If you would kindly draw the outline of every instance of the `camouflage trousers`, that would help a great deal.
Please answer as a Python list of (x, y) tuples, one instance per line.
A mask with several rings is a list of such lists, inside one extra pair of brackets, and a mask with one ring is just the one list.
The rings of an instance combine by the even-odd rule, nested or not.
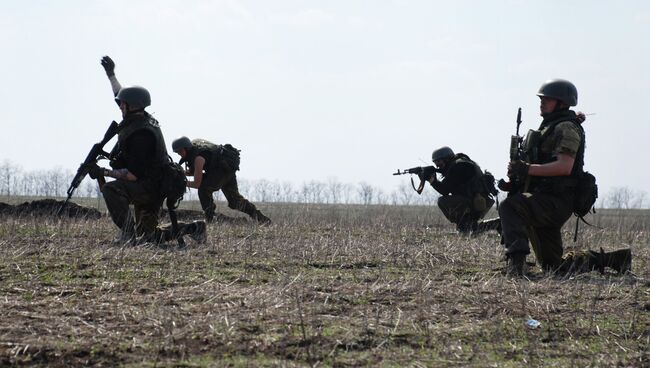
[(457, 195), (446, 195), (438, 198), (437, 204), (444, 216), (451, 222), (455, 224), (459, 232), (465, 233), (477, 231), (478, 227), (478, 220), (482, 219), (495, 202), (491, 199), (488, 199), (484, 209), (479, 211), (475, 210), (473, 200), (468, 197)]
[[(170, 227), (158, 227), (158, 220), (162, 203), (154, 187), (146, 182), (138, 181), (114, 180), (105, 184), (102, 188), (102, 193), (104, 197), (108, 211), (114, 223), (121, 229), (123, 234), (159, 241), (164, 240), (171, 240), (172, 234)], [(133, 212), (131, 212), (130, 205), (133, 205)]]
[(239, 192), (236, 176), (234, 172), (215, 171), (217, 172), (209, 172), (205, 174), (198, 190), (199, 199), (207, 221), (212, 221), (216, 210), (216, 206), (213, 200), (213, 193), (221, 189), (227, 201), (228, 207), (245, 213), (256, 219), (258, 211), (256, 206), (243, 197)]
[(521, 194), (514, 194), (505, 199), (498, 208), (501, 221), (502, 233), (507, 255), (518, 253), (523, 254), (529, 254), (531, 244), (537, 260), (543, 269), (550, 270), (558, 270), (569, 269), (575, 264), (589, 264), (591, 252), (571, 252), (564, 256), (561, 232), (562, 227), (571, 216), (573, 211), (571, 198), (543, 193), (523, 193)]

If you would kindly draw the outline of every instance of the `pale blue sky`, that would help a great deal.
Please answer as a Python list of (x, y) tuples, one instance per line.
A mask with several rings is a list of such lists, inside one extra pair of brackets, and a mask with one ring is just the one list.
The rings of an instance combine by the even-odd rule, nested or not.
[(602, 192), (619, 185), (650, 192), (648, 169), (650, 129), (644, 106), (650, 100), (649, 77), (650, 2), (644, 1), (205, 1), (197, 0), (125, 1), (2, 1), (0, 8), (0, 41), (4, 49), (0, 61), (2, 148), (1, 160), (8, 159), (28, 170), (58, 167), (74, 170), (94, 142), (99, 140), (110, 121), (121, 119), (99, 61), (106, 53), (115, 59), (117, 75), (122, 84), (141, 84), (151, 91), (153, 102), (149, 109), (161, 122), (167, 144), (180, 135), (232, 144), (242, 150), (241, 178), (289, 181), (296, 183), (333, 177), (354, 184), (363, 180), (391, 191), (403, 178), (390, 175), (395, 169), (429, 164), (432, 149), (445, 145), (468, 154), (497, 177), (504, 176), (517, 107), (523, 107), (522, 133), (539, 125), (537, 89), (545, 79), (560, 77), (574, 81), (579, 91), (578, 110), (597, 114), (588, 117), (586, 169), (596, 173)]

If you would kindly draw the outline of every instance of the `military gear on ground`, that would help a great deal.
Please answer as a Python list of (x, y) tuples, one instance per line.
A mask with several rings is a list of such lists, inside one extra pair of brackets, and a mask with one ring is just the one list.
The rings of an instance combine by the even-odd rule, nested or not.
[(174, 152), (178, 152), (181, 149), (188, 149), (192, 148), (192, 144), (191, 140), (187, 137), (183, 136), (176, 139), (172, 142), (172, 148)]
[(596, 264), (601, 273), (604, 272), (604, 268), (612, 268), (620, 274), (628, 273), (631, 269), (632, 254), (630, 249), (621, 249), (610, 252), (605, 252), (601, 247), (600, 252), (590, 251), (592, 257), (596, 259)]
[(437, 149), (433, 151), (432, 156), (432, 161), (436, 161), (441, 160), (448, 159), (454, 156), (455, 155), (453, 151), (450, 147), (444, 146), (442, 147)]
[(609, 268), (621, 274), (631, 271), (632, 254), (630, 248), (621, 249), (610, 252), (605, 252), (602, 247), (599, 251), (572, 251), (567, 253), (564, 257), (564, 261), (556, 271), (569, 274), (588, 272), (596, 270), (603, 273)]
[(194, 241), (200, 244), (204, 244), (206, 242), (207, 238), (206, 223), (203, 221), (194, 221), (194, 222), (180, 226), (179, 232), (179, 236), (189, 235)]
[(552, 79), (544, 82), (538, 91), (537, 96), (555, 98), (553, 99), (559, 100), (571, 106), (576, 106), (578, 101), (578, 93), (574, 84), (564, 79)]
[(143, 109), (151, 104), (151, 99), (149, 91), (143, 87), (139, 86), (127, 86), (120, 89), (115, 98), (116, 102), (125, 102), (132, 109)]
[(108, 56), (104, 56), (101, 60), (101, 64), (105, 71), (108, 77), (114, 76), (115, 75), (114, 71), (115, 67), (115, 65), (112, 59)]

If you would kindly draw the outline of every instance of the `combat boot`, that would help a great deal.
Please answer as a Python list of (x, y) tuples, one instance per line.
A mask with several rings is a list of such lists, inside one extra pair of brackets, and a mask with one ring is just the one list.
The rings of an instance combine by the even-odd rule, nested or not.
[(264, 225), (269, 225), (272, 223), (271, 219), (264, 215), (261, 211), (257, 210), (256, 210), (253, 217), (259, 224)]
[(525, 265), (526, 254), (518, 252), (506, 255), (507, 258), (506, 263), (506, 267), (505, 271), (506, 275), (515, 277), (519, 277), (525, 275), (525, 269), (526, 263)]
[(589, 251), (590, 255), (590, 258), (594, 264), (594, 269), (598, 269), (602, 274), (607, 267), (616, 270), (620, 275), (630, 271), (632, 258), (631, 249), (627, 248), (605, 253), (602, 247), (599, 252), (593, 251)]
[(116, 246), (126, 246), (135, 245), (136, 243), (136, 238), (134, 233), (132, 232), (127, 232), (120, 230), (119, 234), (112, 240), (112, 244)]

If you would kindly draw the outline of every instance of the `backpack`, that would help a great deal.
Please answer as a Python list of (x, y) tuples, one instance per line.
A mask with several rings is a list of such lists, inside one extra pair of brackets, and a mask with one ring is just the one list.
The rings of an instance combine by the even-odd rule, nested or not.
[(240, 150), (234, 147), (230, 144), (226, 144), (217, 146), (218, 157), (220, 162), (228, 169), (234, 171), (239, 171), (240, 161)]
[(165, 163), (162, 168), (162, 178), (160, 182), (160, 191), (161, 197), (167, 199), (167, 205), (168, 209), (176, 209), (183, 198), (186, 188), (187, 179), (183, 167), (169, 158), (168, 162)]
[(574, 208), (574, 214), (579, 217), (583, 217), (592, 210), (598, 196), (598, 189), (595, 176), (588, 172), (583, 172), (578, 174), (576, 187), (575, 188), (573, 208)]
[(495, 185), (495, 177), (489, 171), (485, 170), (481, 176), (481, 180), (483, 185), (484, 193), (492, 197), (497, 195), (498, 191)]

